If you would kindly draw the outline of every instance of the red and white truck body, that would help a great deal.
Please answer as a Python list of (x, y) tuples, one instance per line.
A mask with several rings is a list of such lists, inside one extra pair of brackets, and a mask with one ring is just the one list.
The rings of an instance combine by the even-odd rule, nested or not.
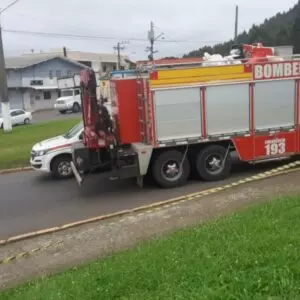
[(299, 117), (300, 103), (300, 60), (282, 58), (274, 56), (274, 49), (257, 46), (252, 52), (252, 56), (244, 59), (239, 63), (214, 66), (191, 65), (168, 68), (154, 66), (147, 74), (140, 75), (137, 70), (137, 78), (125, 79), (115, 79), (111, 81), (111, 100), (114, 116), (113, 128), (109, 133), (96, 129), (95, 122), (101, 118), (96, 109), (92, 110), (91, 84), (92, 72), (83, 71), (82, 76), (83, 112), (85, 128), (84, 141), (73, 149), (73, 162), (72, 167), (78, 181), (82, 181), (83, 173), (104, 166), (109, 166), (105, 169), (109, 177), (120, 178), (137, 177), (139, 184), (147, 173), (151, 173), (158, 184), (165, 188), (185, 184), (191, 171), (195, 171), (202, 180), (219, 180), (229, 176), (231, 167), (230, 151), (236, 151), (242, 161), (254, 162), (288, 157), (300, 153), (300, 121)]

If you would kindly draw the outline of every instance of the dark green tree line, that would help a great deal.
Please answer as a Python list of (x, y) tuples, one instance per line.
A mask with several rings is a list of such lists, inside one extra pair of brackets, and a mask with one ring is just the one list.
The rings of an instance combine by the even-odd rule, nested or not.
[[(278, 13), (274, 16), (265, 20), (261, 25), (253, 25), (247, 32), (245, 31), (238, 35), (237, 39), (237, 43), (248, 43), (250, 44), (260, 42), (267, 46), (273, 46), (294, 45), (294, 53), (300, 54), (300, 1), (292, 8), (284, 13)], [(182, 57), (196, 57), (203, 56), (204, 52), (213, 53), (218, 53), (224, 55), (228, 55), (230, 48), (235, 41), (232, 40), (212, 46), (205, 46), (192, 51)]]

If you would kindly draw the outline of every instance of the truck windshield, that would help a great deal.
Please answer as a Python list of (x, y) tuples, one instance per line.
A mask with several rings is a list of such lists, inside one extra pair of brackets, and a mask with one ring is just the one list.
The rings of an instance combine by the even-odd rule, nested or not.
[(61, 93), (61, 97), (72, 96), (73, 96), (73, 90), (62, 90)]
[(74, 137), (76, 135), (83, 130), (83, 122), (81, 122), (79, 123), (73, 127), (70, 131), (65, 134), (64, 136), (66, 139), (70, 139)]

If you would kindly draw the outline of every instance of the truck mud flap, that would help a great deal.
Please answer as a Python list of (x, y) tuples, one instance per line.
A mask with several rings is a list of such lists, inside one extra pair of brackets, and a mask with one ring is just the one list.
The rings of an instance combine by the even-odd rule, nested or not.
[(71, 168), (72, 170), (77, 182), (79, 186), (81, 186), (83, 182), (83, 178), (82, 177), (78, 171), (74, 163), (73, 162), (73, 161), (70, 162)]

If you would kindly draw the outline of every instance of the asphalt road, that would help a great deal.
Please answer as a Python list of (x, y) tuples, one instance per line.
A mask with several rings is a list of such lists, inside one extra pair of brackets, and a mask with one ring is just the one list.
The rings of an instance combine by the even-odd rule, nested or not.
[(33, 118), (32, 123), (46, 122), (49, 121), (56, 120), (60, 120), (70, 118), (81, 117), (82, 115), (82, 113), (81, 112), (77, 113), (68, 112), (65, 114), (64, 115), (54, 110), (51, 110), (47, 111), (41, 111), (34, 113), (33, 114)]
[(150, 182), (142, 189), (136, 186), (134, 181), (130, 180), (116, 181), (109, 181), (104, 179), (101, 174), (95, 174), (91, 176), (84, 182), (84, 186), (80, 189), (77, 185), (75, 179), (63, 181), (57, 181), (52, 179), (47, 175), (32, 171), (6, 175), (0, 175), (0, 239), (4, 239), (11, 236), (58, 225), (80, 220), (85, 218), (97, 216), (156, 202), (189, 193), (195, 192), (231, 182), (280, 165), (280, 163), (254, 165), (240, 164), (235, 166), (231, 177), (223, 182), (204, 182), (191, 180), (187, 186), (174, 189), (165, 190), (157, 188), (154, 184)]

